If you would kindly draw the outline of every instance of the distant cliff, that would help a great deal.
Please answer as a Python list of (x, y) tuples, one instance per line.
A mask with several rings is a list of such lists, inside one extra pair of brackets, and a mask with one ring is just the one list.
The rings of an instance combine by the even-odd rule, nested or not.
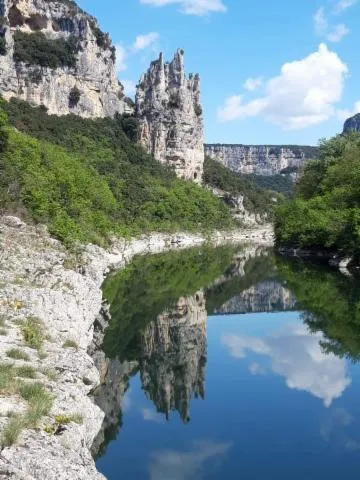
[(0, 93), (7, 101), (13, 96), (37, 105), (43, 105), (48, 109), (49, 113), (63, 115), (70, 113), (90, 118), (112, 116), (117, 112), (122, 113), (133, 110), (124, 95), (123, 88), (116, 78), (115, 59), (116, 52), (109, 36), (101, 31), (96, 20), (83, 11), (71, 0), (0, 0)]
[(161, 54), (158, 60), (153, 62), (147, 72), (141, 78), (137, 88), (136, 101), (136, 114), (140, 123), (140, 140), (149, 153), (153, 154), (156, 159), (162, 163), (172, 166), (179, 177), (191, 180), (200, 183), (202, 178), (204, 155), (203, 122), (200, 95), (200, 79), (198, 75), (186, 77), (184, 67), (184, 52), (178, 49), (172, 62), (165, 63)]
[(317, 152), (317, 147), (289, 146), (256, 146), (236, 144), (205, 144), (205, 155), (219, 162), (233, 171), (245, 174), (269, 175), (273, 175), (285, 172), (291, 173), (297, 170), (309, 159), (313, 158)]
[(346, 134), (352, 132), (360, 132), (360, 112), (352, 117), (346, 120), (345, 124), (344, 125), (343, 133)]

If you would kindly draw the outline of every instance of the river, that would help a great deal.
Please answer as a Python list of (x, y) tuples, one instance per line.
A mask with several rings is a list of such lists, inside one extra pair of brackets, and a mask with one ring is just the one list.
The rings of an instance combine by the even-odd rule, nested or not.
[(280, 258), (270, 250), (256, 247), (205, 248), (137, 258), (125, 269), (108, 277), (103, 287), (104, 295), (110, 304), (111, 320), (106, 331), (102, 347), (106, 357), (102, 374), (102, 385), (95, 393), (95, 400), (106, 413), (104, 424), (94, 447), (97, 457), (97, 468), (110, 480), (126, 480), (269, 479), (356, 478), (360, 472), (360, 284), (358, 279), (344, 275), (325, 266)]

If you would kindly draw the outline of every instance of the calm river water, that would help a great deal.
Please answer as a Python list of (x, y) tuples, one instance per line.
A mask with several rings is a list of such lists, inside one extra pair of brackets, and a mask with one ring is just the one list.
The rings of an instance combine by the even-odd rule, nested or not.
[(192, 250), (138, 258), (126, 269), (108, 278), (104, 286), (104, 293), (110, 304), (112, 319), (105, 335), (103, 349), (107, 357), (103, 371), (103, 383), (96, 393), (96, 401), (106, 413), (103, 429), (96, 441), (97, 467), (109, 480), (193, 480), (197, 479), (296, 480), (359, 478), (360, 470), (360, 282), (323, 266), (277, 258), (271, 251), (256, 248), (226, 247), (217, 249)]

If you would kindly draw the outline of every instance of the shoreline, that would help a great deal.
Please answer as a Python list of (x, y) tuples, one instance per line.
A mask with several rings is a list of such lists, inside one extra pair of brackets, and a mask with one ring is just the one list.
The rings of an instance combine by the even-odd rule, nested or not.
[[(5, 335), (0, 335), (0, 352), (4, 363), (10, 363), (16, 366), (32, 366), (36, 371), (37, 381), (42, 382), (54, 399), (50, 414), (42, 419), (37, 429), (23, 431), (17, 443), (2, 450), (0, 454), (0, 478), (11, 478), (20, 480), (100, 480), (106, 478), (97, 471), (89, 449), (101, 428), (105, 413), (91, 400), (91, 393), (100, 383), (100, 374), (88, 352), (94, 336), (94, 322), (102, 307), (102, 283), (110, 270), (123, 268), (136, 256), (197, 247), (208, 243), (215, 247), (228, 243), (273, 246), (273, 233), (271, 225), (229, 232), (215, 232), (210, 235), (180, 233), (172, 234), (155, 233), (128, 240), (118, 239), (108, 250), (92, 245), (85, 246), (81, 255), (69, 254), (59, 242), (50, 237), (45, 228), (28, 226), (15, 217), (0, 217), (0, 239), (2, 246), (0, 254), (0, 282), (3, 288), (0, 292), (0, 314), (4, 320)], [(39, 352), (23, 343), (19, 321), (35, 317), (41, 321), (45, 336), (43, 352)], [(0, 395), (0, 427), (2, 431), (9, 419), (9, 412), (22, 414), (26, 406), (18, 396)], [(70, 421), (59, 435), (46, 433), (43, 426), (54, 425), (54, 416), (82, 417), (82, 423)], [(28, 361), (7, 359), (7, 352), (12, 348), (22, 349), (28, 356)], [(56, 372), (51, 377), (46, 372)]]

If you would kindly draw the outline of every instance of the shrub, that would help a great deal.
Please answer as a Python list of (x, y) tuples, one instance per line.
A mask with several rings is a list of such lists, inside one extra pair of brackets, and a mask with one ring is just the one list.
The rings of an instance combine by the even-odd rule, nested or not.
[(80, 100), (81, 94), (80, 90), (75, 86), (71, 89), (69, 96), (69, 107), (72, 108), (76, 107), (78, 104)]
[(21, 326), (21, 330), (24, 340), (29, 347), (39, 350), (42, 346), (45, 338), (43, 331), (43, 324), (38, 318), (34, 317), (27, 317)]
[(43, 33), (39, 32), (28, 34), (20, 31), (16, 31), (14, 37), (14, 60), (17, 62), (22, 62), (28, 65), (38, 65), (42, 67), (48, 67), (52, 68), (65, 67), (76, 68), (76, 56), (78, 49), (76, 38), (71, 37), (68, 39), (58, 38), (60, 39), (48, 39)]

